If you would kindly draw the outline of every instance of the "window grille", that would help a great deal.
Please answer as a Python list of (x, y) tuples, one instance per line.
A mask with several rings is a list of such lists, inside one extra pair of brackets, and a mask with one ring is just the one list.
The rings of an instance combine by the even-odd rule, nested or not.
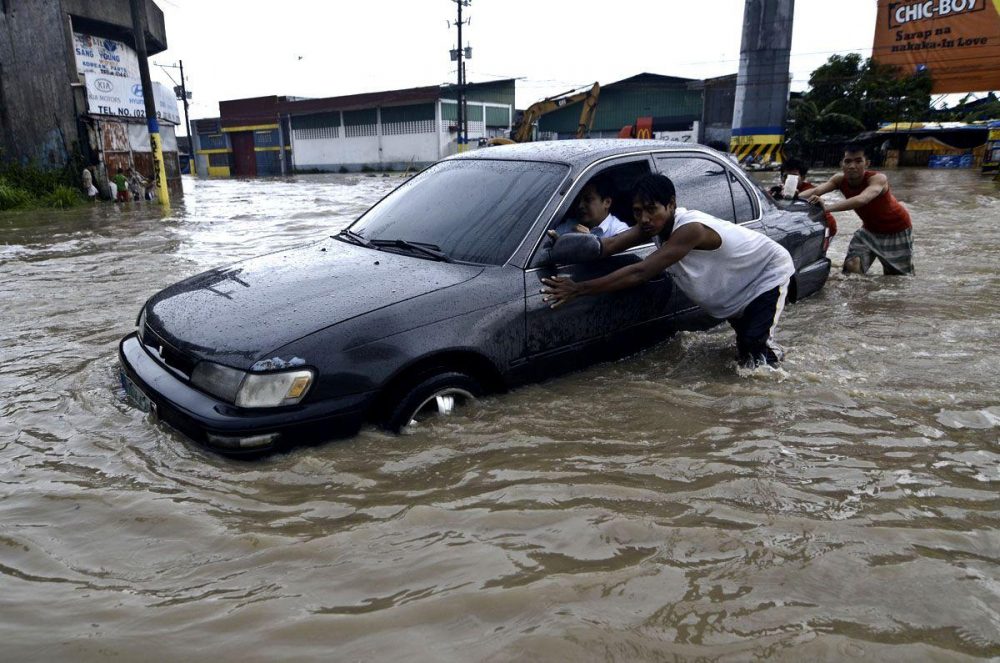
[(321, 127), (297, 129), (294, 130), (294, 136), (296, 140), (310, 140), (335, 139), (340, 137), (340, 126), (329, 126), (327, 127)]
[(397, 135), (410, 134), (433, 133), (435, 129), (435, 122), (432, 120), (425, 120), (421, 121), (401, 122), (395, 122), (382, 125), (382, 130), (384, 135)]
[(223, 149), (227, 148), (225, 135), (221, 134), (217, 134), (213, 135), (199, 135), (199, 139), (200, 149), (204, 150), (213, 149)]
[(358, 137), (373, 136), (377, 135), (376, 125), (373, 124), (369, 125), (363, 125), (345, 126), (345, 137)]

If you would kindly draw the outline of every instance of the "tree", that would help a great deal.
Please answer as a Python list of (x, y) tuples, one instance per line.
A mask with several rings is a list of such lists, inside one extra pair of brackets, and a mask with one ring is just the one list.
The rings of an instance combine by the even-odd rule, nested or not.
[(820, 108), (814, 101), (802, 97), (790, 106), (790, 119), (786, 143), (788, 149), (808, 159), (812, 158), (815, 145), (819, 142), (826, 142), (832, 140), (845, 141), (865, 128), (864, 124), (854, 116), (838, 111), (838, 107), (845, 102), (841, 99), (835, 100)]
[(937, 111), (936, 119), (943, 121), (955, 121), (970, 122), (1000, 119), (1000, 100), (994, 92), (990, 92), (985, 98), (973, 99), (971, 93), (964, 96), (955, 106)]
[(878, 129), (881, 123), (925, 119), (930, 108), (932, 79), (925, 73), (905, 77), (896, 67), (880, 64), (855, 53), (844, 55), (833, 55), (822, 65), (812, 72), (809, 81), (810, 89), (798, 100), (789, 104), (789, 148), (805, 155), (811, 154), (817, 144), (848, 140), (861, 131)]

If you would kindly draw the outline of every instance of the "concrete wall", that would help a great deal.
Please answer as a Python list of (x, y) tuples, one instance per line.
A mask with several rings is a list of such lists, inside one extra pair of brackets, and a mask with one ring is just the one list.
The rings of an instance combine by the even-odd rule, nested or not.
[[(63, 11), (76, 17), (97, 21), (122, 30), (127, 34), (117, 37), (134, 46), (131, 36), (132, 24), (129, 0), (61, 0)], [(166, 50), (167, 42), (163, 12), (150, 0), (146, 0), (147, 34), (147, 49), (150, 55)], [(38, 2), (41, 0), (26, 0), (30, 2)], [(19, 0), (10, 0), (16, 3)]]
[(783, 136), (789, 86), (789, 63), (794, 7), (794, 0), (746, 0), (745, 5), (740, 64), (733, 117), (733, 142), (735, 147), (741, 139), (759, 153), (761, 146), (779, 144)]
[(0, 158), (48, 168), (63, 167), (79, 138), (72, 84), (77, 82), (74, 61), (69, 51), (68, 18), (60, 9), (58, 0), (5, 0), (6, 12), (0, 11), (0, 153)]
[(381, 136), (382, 150), (379, 154), (379, 136), (327, 138), (323, 139), (295, 139), (293, 131), (292, 149), (295, 168), (299, 170), (317, 169), (337, 172), (341, 167), (354, 171), (365, 167), (378, 168), (380, 163), (385, 168), (404, 169), (410, 164), (421, 165), (438, 160), (438, 135), (431, 133)]
[[(86, 96), (77, 74), (72, 39), (73, 29), (93, 32), (95, 27), (105, 34), (131, 43), (131, 17), (128, 0), (4, 0), (0, 8), (0, 158), (47, 168), (61, 168), (81, 146), (87, 135), (81, 137), (77, 116), (86, 112)], [(148, 45), (151, 54), (167, 48), (162, 12), (151, 0), (147, 0), (147, 12), (152, 39)], [(84, 27), (73, 24), (72, 14)]]

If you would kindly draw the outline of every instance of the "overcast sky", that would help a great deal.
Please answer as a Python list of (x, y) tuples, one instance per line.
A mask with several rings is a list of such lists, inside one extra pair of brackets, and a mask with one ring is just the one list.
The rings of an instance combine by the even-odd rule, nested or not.
[[(271, 94), (310, 97), (326, 97), (454, 82), (457, 74), (448, 52), (455, 44), (455, 0), (155, 0), (164, 14), (169, 49), (151, 60), (165, 66), (183, 60), (189, 90), (193, 93), (191, 119), (218, 116), (218, 101)], [(463, 40), (474, 49), (466, 68), (469, 83), (517, 77), (517, 107), (522, 108), (541, 98), (598, 81), (603, 85), (643, 72), (697, 78), (737, 73), (744, 0), (616, 0), (609, 2), (553, 0), (474, 0), (462, 11), (472, 24), (463, 27)], [(834, 53), (871, 53), (877, 0), (796, 0), (791, 56), (792, 90), (805, 90), (810, 72)], [(171, 85), (165, 70), (151, 66), (152, 78)]]

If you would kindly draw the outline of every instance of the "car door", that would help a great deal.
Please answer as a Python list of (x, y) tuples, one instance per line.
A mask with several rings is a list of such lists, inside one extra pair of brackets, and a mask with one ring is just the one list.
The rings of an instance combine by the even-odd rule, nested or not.
[[(612, 293), (579, 298), (554, 310), (541, 298), (542, 278), (562, 274), (578, 281), (595, 279), (641, 260), (656, 248), (650, 243), (619, 254), (590, 262), (568, 265), (538, 264), (538, 258), (525, 273), (527, 356), (544, 372), (556, 372), (575, 367), (578, 363), (598, 359), (621, 350), (616, 343), (623, 335), (647, 323), (669, 317), (674, 307), (672, 279), (664, 273), (641, 286)], [(593, 169), (579, 178), (554, 219), (560, 219), (565, 216), (571, 203), (582, 188), (599, 170)], [(603, 172), (637, 161), (635, 157), (604, 165)], [(644, 172), (649, 172), (647, 156), (637, 159), (647, 164)]]

